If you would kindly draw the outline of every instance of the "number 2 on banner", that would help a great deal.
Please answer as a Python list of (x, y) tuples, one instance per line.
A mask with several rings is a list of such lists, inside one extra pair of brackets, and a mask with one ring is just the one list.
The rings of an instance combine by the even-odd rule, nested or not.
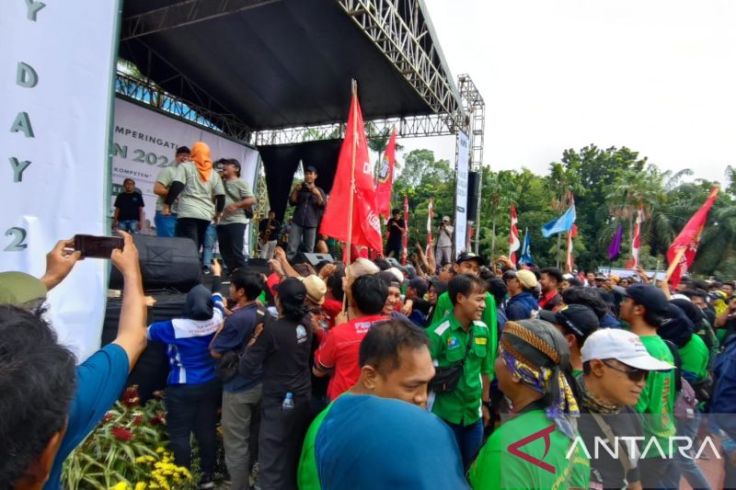
[(27, 248), (28, 245), (25, 242), (27, 236), (27, 232), (25, 229), (18, 227), (12, 227), (5, 232), (5, 236), (11, 236), (12, 240), (10, 244), (3, 250), (5, 251), (14, 252), (21, 251)]

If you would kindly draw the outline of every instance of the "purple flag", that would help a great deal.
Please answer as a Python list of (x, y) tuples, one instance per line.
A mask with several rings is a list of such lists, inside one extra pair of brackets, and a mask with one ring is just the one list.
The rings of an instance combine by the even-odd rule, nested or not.
[(608, 248), (608, 256), (610, 261), (614, 261), (618, 258), (620, 254), (621, 246), (623, 235), (623, 227), (621, 223), (618, 223), (616, 231)]

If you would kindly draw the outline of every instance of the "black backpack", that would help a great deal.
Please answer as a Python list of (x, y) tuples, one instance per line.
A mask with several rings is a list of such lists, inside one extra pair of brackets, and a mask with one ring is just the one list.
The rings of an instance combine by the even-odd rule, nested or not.
[[(240, 355), (245, 349), (252, 337), (245, 339), (240, 350), (231, 350), (224, 353), (222, 355), (216, 364), (216, 374), (223, 383), (231, 380), (237, 375), (239, 368)], [(254, 332), (258, 330), (258, 325), (263, 325), (266, 315), (268, 314), (265, 308), (259, 305), (256, 309), (256, 327)]]

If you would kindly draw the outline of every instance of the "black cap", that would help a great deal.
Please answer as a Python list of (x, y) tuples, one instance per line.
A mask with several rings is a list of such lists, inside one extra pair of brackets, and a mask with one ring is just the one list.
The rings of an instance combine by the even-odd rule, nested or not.
[(310, 172), (317, 173), (317, 169), (313, 165), (309, 165), (305, 167), (305, 173), (308, 172)]
[(660, 289), (654, 286), (646, 284), (636, 284), (626, 288), (625, 295), (633, 299), (635, 303), (645, 307), (648, 313), (660, 316), (665, 316), (669, 309), (669, 304), (665, 295)]
[(408, 286), (414, 289), (419, 297), (423, 297), (426, 293), (428, 289), (428, 284), (423, 278), (419, 277), (414, 277), (416, 278), (411, 279)]
[(600, 323), (598, 317), (592, 308), (585, 305), (577, 304), (570, 304), (555, 312), (543, 310), (539, 313), (541, 319), (564, 327), (571, 331), (582, 340), (584, 340), (595, 331), (600, 328)]
[(182, 147), (178, 147), (175, 154), (177, 155), (179, 154), (186, 153), (191, 154), (191, 151), (189, 147), (185, 146), (180, 146)]
[(467, 261), (471, 261), (472, 260), (477, 262), (479, 266), (483, 266), (483, 261), (482, 257), (472, 252), (463, 252), (459, 254), (455, 262), (457, 264)]
[(223, 163), (226, 165), (232, 165), (236, 167), (239, 172), (241, 171), (241, 166), (240, 162), (236, 159), (232, 158), (234, 159), (225, 159)]
[(307, 297), (307, 291), (302, 281), (296, 278), (288, 278), (276, 285), (275, 289), (279, 297), (279, 299), (282, 303), (297, 304), (304, 303)]

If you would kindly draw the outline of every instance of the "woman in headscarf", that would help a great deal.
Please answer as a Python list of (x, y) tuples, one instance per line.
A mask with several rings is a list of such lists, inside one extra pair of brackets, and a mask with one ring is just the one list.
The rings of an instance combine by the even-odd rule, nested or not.
[[(165, 200), (168, 210), (178, 198), (177, 206), (177, 218), (175, 235), (192, 239), (196, 244), (198, 252), (203, 247), (206, 233), (212, 220), (218, 221), (223, 211), (225, 203), (225, 191), (221, 177), (214, 169), (210, 154), (210, 148), (206, 143), (199, 141), (192, 146), (191, 160), (180, 164), (175, 171), (175, 176)], [(203, 264), (208, 268), (212, 264)]]
[(222, 325), (224, 317), (224, 299), (219, 293), (221, 267), (216, 261), (213, 265), (214, 282), (211, 290), (200, 284), (191, 289), (187, 295), (184, 310), (179, 318), (150, 324), (147, 335), (150, 341), (166, 343), (170, 367), (165, 398), (167, 412), (167, 427), (176, 465), (191, 468), (191, 453), (190, 436), (194, 433), (198, 443), (202, 475), (199, 488), (215, 488), (213, 480), (217, 446), (216, 435), (217, 412), (222, 394), (221, 384), (216, 375), (214, 359), (210, 355), (209, 346), (215, 334)]
[(549, 323), (539, 320), (508, 321), (501, 337), (495, 371), (499, 386), (512, 407), (512, 417), (495, 430), (481, 450), (468, 475), (473, 489), (587, 489), (590, 476), (589, 461), (575, 441), (577, 432), (574, 418), (580, 413), (569, 379), (569, 349), (563, 336)]

